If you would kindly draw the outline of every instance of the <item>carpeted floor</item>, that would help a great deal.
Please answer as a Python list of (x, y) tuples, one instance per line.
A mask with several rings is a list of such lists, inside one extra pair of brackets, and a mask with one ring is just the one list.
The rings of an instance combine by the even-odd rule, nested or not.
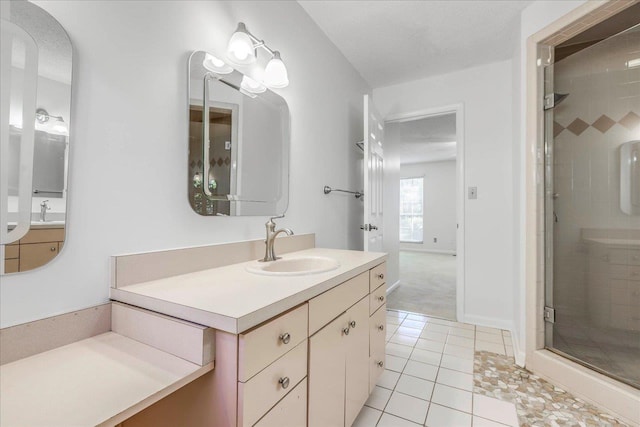
[(400, 267), (400, 284), (387, 296), (387, 309), (409, 311), (452, 320), (456, 320), (456, 257), (451, 255), (420, 252), (400, 251), (399, 257)]

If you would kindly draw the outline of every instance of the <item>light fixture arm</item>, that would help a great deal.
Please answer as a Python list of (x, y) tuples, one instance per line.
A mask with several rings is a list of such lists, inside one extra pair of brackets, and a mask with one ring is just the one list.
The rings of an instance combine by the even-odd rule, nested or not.
[(238, 30), (240, 30), (246, 33), (252, 41), (254, 43), (253, 45), (253, 49), (262, 48), (268, 52), (271, 56), (274, 56), (275, 52), (276, 51), (274, 51), (268, 47), (264, 41), (259, 39), (249, 31), (244, 23), (240, 22), (238, 25)]

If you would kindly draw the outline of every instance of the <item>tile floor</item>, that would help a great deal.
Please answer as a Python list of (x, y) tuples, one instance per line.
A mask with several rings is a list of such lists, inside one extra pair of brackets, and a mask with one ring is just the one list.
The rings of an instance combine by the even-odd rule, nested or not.
[(554, 425), (598, 426), (623, 425), (589, 405), (541, 380), (515, 365), (511, 337), (508, 331), (460, 323), (402, 311), (387, 310), (386, 368), (373, 392), (353, 425), (355, 427), (403, 427), (407, 426), (448, 427), (488, 427)]

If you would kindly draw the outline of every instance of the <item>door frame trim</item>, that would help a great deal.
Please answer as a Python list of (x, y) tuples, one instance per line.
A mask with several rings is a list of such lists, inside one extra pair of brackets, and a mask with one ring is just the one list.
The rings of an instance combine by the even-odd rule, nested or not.
[(456, 317), (459, 322), (465, 322), (465, 208), (465, 185), (464, 130), (464, 103), (457, 103), (443, 106), (390, 115), (384, 118), (385, 124), (390, 123), (398, 123), (454, 113), (456, 118), (456, 212), (458, 227), (456, 237)]

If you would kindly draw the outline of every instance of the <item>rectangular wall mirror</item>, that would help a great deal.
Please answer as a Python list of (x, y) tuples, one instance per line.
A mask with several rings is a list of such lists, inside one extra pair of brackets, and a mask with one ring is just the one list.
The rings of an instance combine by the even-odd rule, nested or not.
[(196, 51), (189, 58), (189, 142), (188, 187), (189, 203), (197, 214), (209, 216), (276, 215), (284, 213), (288, 203), (290, 133), (290, 118), (287, 103), (282, 97), (238, 71), (211, 54), (203, 51)]

